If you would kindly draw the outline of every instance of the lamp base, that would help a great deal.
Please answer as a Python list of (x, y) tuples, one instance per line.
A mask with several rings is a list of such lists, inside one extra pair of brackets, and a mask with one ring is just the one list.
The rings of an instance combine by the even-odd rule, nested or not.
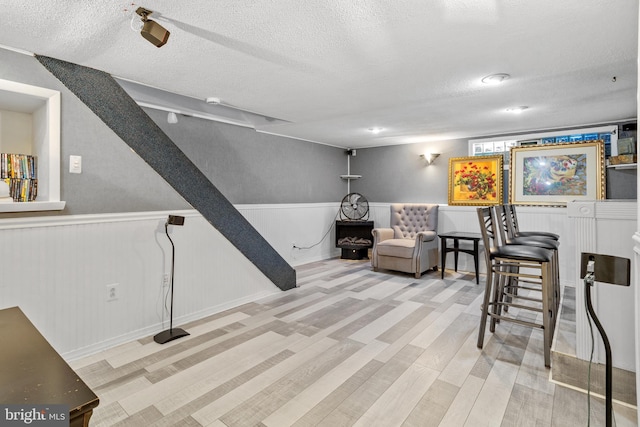
[(180, 328), (174, 328), (163, 331), (159, 333), (154, 336), (154, 340), (156, 343), (163, 344), (182, 337), (190, 335), (189, 333), (184, 330)]

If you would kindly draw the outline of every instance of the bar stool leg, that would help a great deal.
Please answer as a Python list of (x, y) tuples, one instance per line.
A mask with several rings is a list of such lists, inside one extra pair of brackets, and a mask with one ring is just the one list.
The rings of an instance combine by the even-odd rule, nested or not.
[(506, 282), (506, 277), (502, 272), (509, 271), (511, 267), (500, 263), (496, 266), (497, 272), (494, 281), (496, 285), (494, 286), (492, 298), (492, 304), (493, 312), (494, 316), (491, 317), (490, 330), (492, 333), (495, 332), (495, 327), (498, 322), (499, 324), (499, 318), (495, 316), (500, 316), (502, 311), (502, 306), (501, 304), (504, 291), (504, 287)]
[(554, 312), (552, 308), (553, 301), (552, 292), (555, 292), (553, 285), (553, 272), (551, 264), (545, 262), (542, 266), (542, 287), (543, 317), (544, 349), (544, 362), (546, 367), (550, 367), (551, 361), (551, 348), (554, 328), (553, 323), (555, 319)]
[(485, 287), (481, 315), (477, 345), (478, 348), (482, 348), (483, 344), (487, 320), (490, 302), (492, 291), (494, 277), (493, 272), (493, 268), (490, 264), (487, 269)]

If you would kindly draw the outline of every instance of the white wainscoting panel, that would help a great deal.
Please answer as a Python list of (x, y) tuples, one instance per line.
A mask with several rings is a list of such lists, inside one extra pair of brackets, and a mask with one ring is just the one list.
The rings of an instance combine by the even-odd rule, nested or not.
[[(329, 258), (341, 255), (339, 250), (335, 245), (335, 222), (338, 218), (340, 203), (294, 204), (264, 205), (234, 205), (254, 227), (276, 250), (290, 265), (294, 266)], [(294, 244), (298, 247), (293, 249)]]
[(530, 231), (530, 230), (551, 232), (560, 235), (559, 259), (560, 267), (560, 280), (562, 285), (576, 286), (577, 280), (575, 265), (575, 255), (576, 251), (575, 240), (572, 233), (567, 214), (567, 208), (559, 207), (550, 207), (516, 206), (519, 228), (523, 231)]
[[(591, 333), (584, 307), (586, 298), (583, 280), (581, 277), (579, 261), (582, 252), (587, 252), (622, 257), (635, 261), (633, 237), (637, 229), (637, 203), (633, 201), (585, 201), (569, 203), (568, 214), (576, 250), (574, 254), (575, 274), (577, 278), (576, 289), (576, 353), (579, 359), (589, 360), (591, 353)], [(596, 285), (591, 289), (592, 305), (606, 332), (612, 348), (613, 367), (635, 372), (635, 309), (636, 291), (635, 286), (626, 287), (599, 283), (596, 276)], [(594, 352), (594, 361), (605, 364), (604, 347), (596, 330), (594, 334), (598, 343)], [(631, 283), (635, 284), (635, 268), (631, 268)]]
[[(168, 313), (165, 309), (165, 297), (169, 288), (162, 286), (163, 274), (170, 274), (171, 247), (163, 226), (169, 213), (187, 216), (183, 227), (168, 226), (176, 247), (174, 326), (281, 291), (202, 217), (194, 211), (133, 214), (66, 216), (1, 220), (0, 225), (0, 254), (2, 278), (0, 285), (0, 308), (19, 306), (55, 348), (67, 359), (74, 359), (120, 343), (157, 333), (168, 327)], [(117, 284), (119, 296), (116, 301), (107, 301), (107, 285)]]

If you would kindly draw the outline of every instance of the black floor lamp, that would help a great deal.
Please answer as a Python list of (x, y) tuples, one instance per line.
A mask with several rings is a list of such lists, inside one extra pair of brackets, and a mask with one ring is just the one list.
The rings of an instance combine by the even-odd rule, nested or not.
[(596, 281), (603, 283), (626, 286), (630, 286), (630, 260), (626, 258), (590, 253), (581, 253), (581, 275), (584, 279), (587, 315), (593, 320), (602, 338), (605, 349), (606, 362), (605, 369), (605, 403), (606, 427), (612, 427), (613, 423), (612, 396), (612, 355), (610, 343), (602, 325), (597, 317), (592, 305), (590, 289)]
[(169, 215), (168, 219), (165, 224), (165, 232), (172, 246), (170, 289), (171, 296), (170, 305), (170, 325), (169, 329), (161, 332), (154, 336), (154, 340), (156, 343), (163, 344), (182, 337), (190, 335), (188, 332), (180, 328), (173, 328), (173, 316), (174, 294), (174, 273), (175, 251), (175, 246), (168, 232), (168, 224), (179, 226), (184, 225), (184, 216), (179, 216)]

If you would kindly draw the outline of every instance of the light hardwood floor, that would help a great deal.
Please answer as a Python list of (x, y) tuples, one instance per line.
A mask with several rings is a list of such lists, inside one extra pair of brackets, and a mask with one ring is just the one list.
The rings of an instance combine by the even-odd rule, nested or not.
[[(128, 343), (71, 363), (101, 400), (92, 418), (91, 426), (329, 426), (537, 426), (587, 426), (587, 395), (549, 382), (549, 370), (543, 366), (542, 332), (503, 321), (494, 334), (487, 332), (484, 349), (479, 350), (476, 346), (483, 282), (478, 286), (473, 275), (446, 270), (445, 279), (440, 281), (440, 272), (428, 272), (419, 279), (401, 273), (372, 272), (368, 260), (357, 261), (334, 259), (298, 267), (298, 288), (185, 325), (191, 335), (164, 345), (155, 344), (151, 337)], [(636, 409), (615, 405), (617, 427), (637, 426)], [(601, 400), (591, 397), (591, 426), (604, 426), (604, 406)]]

